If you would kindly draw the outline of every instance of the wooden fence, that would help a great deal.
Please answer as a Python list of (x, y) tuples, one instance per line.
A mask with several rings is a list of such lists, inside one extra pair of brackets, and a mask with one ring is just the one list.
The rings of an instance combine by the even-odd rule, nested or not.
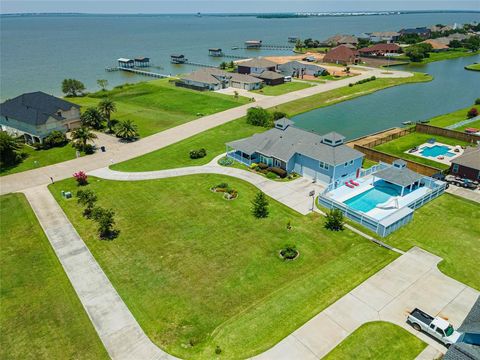
[(425, 124), (416, 123), (415, 130), (416, 132), (446, 137), (455, 139), (467, 142), (474, 144), (478, 141), (480, 141), (480, 136), (474, 134), (470, 134), (463, 132), (458, 131)]
[(400, 129), (396, 132), (385, 134), (385, 136), (380, 136), (369, 142), (360, 145), (368, 148), (372, 148), (374, 147), (404, 136), (409, 134), (413, 132), (415, 132), (415, 127), (409, 127), (411, 128)]

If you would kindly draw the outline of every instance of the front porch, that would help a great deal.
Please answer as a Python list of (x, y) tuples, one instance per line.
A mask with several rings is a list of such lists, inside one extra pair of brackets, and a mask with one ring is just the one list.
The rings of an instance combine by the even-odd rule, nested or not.
[(227, 145), (226, 148), (226, 156), (245, 165), (249, 166), (253, 163), (261, 163), (265, 164), (270, 167), (277, 167), (282, 169), (288, 171), (286, 162), (282, 160), (272, 157), (266, 156), (260, 153), (254, 151), (250, 154), (240, 150), (235, 149)]

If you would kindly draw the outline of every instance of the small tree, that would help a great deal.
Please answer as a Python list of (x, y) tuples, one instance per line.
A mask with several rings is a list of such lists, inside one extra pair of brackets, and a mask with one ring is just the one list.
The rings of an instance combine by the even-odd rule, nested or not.
[(107, 88), (108, 84), (108, 80), (104, 79), (99, 79), (97, 81), (97, 85), (102, 89), (100, 90), (105, 91)]
[(22, 160), (22, 156), (17, 152), (21, 147), (18, 140), (13, 137), (4, 131), (0, 131), (0, 166), (10, 166), (16, 164)]
[(303, 48), (304, 44), (302, 40), (301, 39), (297, 39), (295, 45), (296, 50), (301, 51)]
[(73, 176), (77, 182), (79, 184), (77, 185), (83, 186), (88, 184), (88, 177), (84, 171), (81, 171), (74, 173)]
[(472, 118), (478, 116), (478, 110), (476, 108), (472, 108), (468, 111), (467, 116), (468, 118)]
[(68, 96), (77, 96), (80, 92), (80, 94), (85, 90), (85, 86), (84, 85), (81, 81), (74, 79), (64, 79), (62, 82), (62, 92)]
[(68, 140), (65, 134), (60, 131), (56, 130), (54, 130), (44, 139), (43, 146), (46, 148), (59, 147), (63, 146), (67, 144)]
[(480, 98), (477, 98), (475, 101), (475, 105), (480, 105)]
[(278, 120), (282, 118), (287, 117), (287, 114), (285, 112), (279, 111), (275, 111), (272, 113), (273, 119), (274, 121)]
[(97, 138), (96, 134), (92, 132), (89, 128), (88, 128), (84, 126), (81, 127), (76, 129), (72, 131), (71, 137), (72, 137), (74, 147), (75, 147), (80, 150), (85, 150), (86, 146), (87, 146), (87, 142)]
[(111, 131), (112, 133), (112, 128), (113, 126), (110, 120), (111, 120), (111, 113), (116, 111), (116, 106), (114, 102), (109, 98), (104, 98), (98, 105), (98, 109), (102, 114), (106, 120), (107, 122), (107, 127), (110, 133)]
[(115, 223), (115, 218), (114, 220), (115, 212), (111, 209), (106, 209), (99, 207), (95, 207), (92, 211), (91, 215), (93, 219), (97, 222), (98, 226), (98, 232), (101, 239), (111, 239), (115, 238), (118, 234), (118, 230), (114, 230), (113, 226)]
[(104, 126), (104, 119), (100, 111), (93, 107), (89, 107), (82, 113), (81, 118), (82, 125), (98, 130), (102, 129)]
[(221, 62), (219, 66), (220, 69), (225, 70), (227, 67), (227, 63), (225, 62)]
[(86, 189), (84, 190), (79, 190), (77, 193), (77, 202), (80, 204), (85, 206), (84, 213), (83, 211), (83, 216), (90, 219), (92, 211), (97, 200), (97, 196), (92, 189)]
[(234, 92), (234, 98), (237, 99), (238, 99), (239, 95), (239, 93), (236, 89)]
[(269, 204), (265, 194), (263, 192), (259, 191), (252, 202), (252, 213), (254, 217), (259, 218), (267, 218), (269, 214), (269, 210), (268, 208)]
[(131, 141), (132, 140), (136, 139), (139, 135), (137, 130), (138, 128), (136, 124), (131, 120), (124, 120), (116, 124), (115, 129), (116, 136), (125, 140)]
[(332, 209), (327, 215), (326, 217), (325, 228), (334, 231), (340, 231), (344, 230), (344, 226), (343, 213), (338, 209)]
[(247, 114), (247, 123), (253, 125), (258, 126), (269, 127), (273, 125), (273, 118), (271, 114), (266, 110), (260, 107), (253, 107), (248, 109)]
[(235, 65), (234, 61), (230, 61), (229, 66), (229, 68), (234, 69), (235, 69)]

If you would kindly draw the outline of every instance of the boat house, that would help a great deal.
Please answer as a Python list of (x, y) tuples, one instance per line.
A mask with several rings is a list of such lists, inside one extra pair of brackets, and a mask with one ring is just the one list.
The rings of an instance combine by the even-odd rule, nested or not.
[(124, 58), (120, 58), (116, 61), (118, 62), (118, 67), (121, 68), (134, 68), (135, 66), (135, 61), (132, 59)]
[(42, 92), (34, 92), (21, 95), (6, 101), (0, 105), (0, 123), (2, 130), (7, 132), (16, 137), (23, 136), (28, 143), (42, 143), (45, 137), (55, 130), (65, 133), (70, 130), (80, 127), (81, 123), (80, 116), (80, 106), (75, 104)]
[(178, 64), (182, 64), (188, 61), (188, 59), (182, 54), (172, 54), (171, 57), (171, 63)]
[(224, 56), (224, 54), (221, 48), (210, 48), (209, 51), (209, 56), (216, 57), (220, 57)]
[(245, 42), (245, 47), (248, 49), (256, 49), (261, 48), (262, 44), (262, 41), (260, 40), (248, 40), (246, 41)]
[(263, 163), (271, 167), (280, 167), (289, 173), (294, 172), (311, 179), (327, 184), (333, 181), (345, 181), (356, 178), (362, 165), (364, 154), (345, 145), (343, 136), (334, 132), (322, 135), (295, 127), (292, 121), (286, 118), (276, 120), (274, 128), (247, 138), (226, 143), (227, 156), (248, 166), (254, 163)]
[(135, 67), (149, 67), (150, 65), (150, 58), (146, 57), (137, 57), (134, 59), (134, 63)]

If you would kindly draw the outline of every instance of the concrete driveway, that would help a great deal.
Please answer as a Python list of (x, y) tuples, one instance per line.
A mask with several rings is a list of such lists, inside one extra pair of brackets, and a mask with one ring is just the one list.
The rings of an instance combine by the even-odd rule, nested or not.
[(406, 321), (408, 312), (418, 307), (432, 315), (444, 317), (456, 327), (460, 325), (479, 295), (479, 292), (445, 275), (438, 270), (437, 265), (443, 259), (419, 248), (415, 247), (410, 250), (337, 301), (269, 350), (259, 355), (254, 359), (318, 359), (324, 356), (361, 325), (373, 321), (386, 321), (399, 325), (429, 344), (424, 355), (447, 351), (443, 345), (426, 335), (413, 329)]

